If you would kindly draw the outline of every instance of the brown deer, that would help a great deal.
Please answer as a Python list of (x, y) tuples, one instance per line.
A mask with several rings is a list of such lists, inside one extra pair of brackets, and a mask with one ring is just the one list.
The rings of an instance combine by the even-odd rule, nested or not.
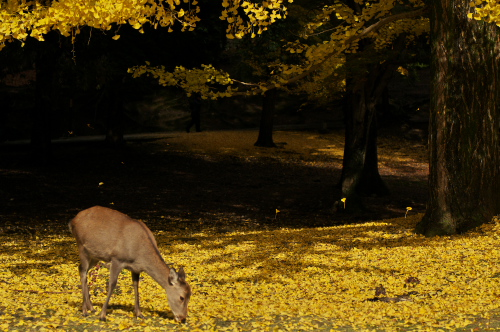
[(163, 259), (159, 251), (153, 234), (143, 222), (135, 220), (120, 212), (105, 207), (96, 206), (82, 211), (68, 224), (77, 241), (81, 263), (79, 269), (82, 287), (83, 301), (82, 312), (84, 316), (88, 315), (88, 311), (94, 311), (90, 298), (87, 280), (88, 271), (100, 261), (110, 262), (110, 274), (107, 298), (102, 308), (100, 320), (105, 321), (107, 308), (112, 294), (117, 284), (118, 275), (124, 268), (131, 271), (135, 298), (134, 315), (143, 319), (139, 304), (139, 278), (141, 272), (146, 272), (167, 291), (168, 302), (176, 320), (180, 322), (185, 322), (188, 311), (188, 304), (191, 294), (191, 289), (186, 280), (186, 276), (182, 266), (177, 273), (174, 268), (168, 266)]

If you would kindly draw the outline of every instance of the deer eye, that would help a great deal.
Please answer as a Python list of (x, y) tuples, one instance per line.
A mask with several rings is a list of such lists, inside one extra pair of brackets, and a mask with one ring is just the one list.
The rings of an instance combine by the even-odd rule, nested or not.
[(186, 299), (184, 297), (180, 296), (180, 301), (184, 302), (183, 301)]

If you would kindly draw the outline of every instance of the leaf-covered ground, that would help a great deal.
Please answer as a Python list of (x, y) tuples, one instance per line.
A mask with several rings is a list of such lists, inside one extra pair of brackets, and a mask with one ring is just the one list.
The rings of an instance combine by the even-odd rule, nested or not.
[[(97, 313), (84, 319), (80, 312), (81, 298), (78, 280), (76, 248), (72, 239), (65, 234), (5, 234), (0, 237), (3, 247), (0, 257), (0, 329), (5, 331), (48, 330), (58, 329), (83, 331), (112, 330), (183, 330), (254, 331), (356, 330), (365, 331), (369, 329), (388, 331), (409, 330), (454, 330), (461, 328), (487, 330), (492, 322), (486, 319), (495, 314), (499, 306), (500, 270), (497, 265), (500, 255), (500, 227), (491, 223), (468, 235), (428, 239), (415, 235), (410, 231), (421, 215), (413, 215), (406, 218), (393, 219), (330, 227), (294, 229), (286, 228), (257, 231), (236, 231), (224, 233), (209, 231), (172, 230), (156, 232), (160, 248), (167, 260), (185, 266), (193, 289), (189, 319), (186, 325), (175, 324), (169, 311), (165, 293), (146, 275), (141, 285), (143, 311), (147, 318), (143, 320), (132, 318), (133, 296), (128, 271), (120, 276), (119, 287), (113, 298), (106, 323), (99, 322)], [(91, 272), (91, 293), (96, 305), (103, 304), (108, 270), (104, 266)], [(386, 294), (375, 294), (378, 287), (384, 288)]]
[[(332, 213), (331, 206), (336, 194), (335, 184), (340, 170), (343, 143), (341, 134), (320, 134), (301, 132), (278, 132), (275, 137), (281, 148), (271, 150), (252, 147), (256, 132), (251, 131), (169, 135), (160, 139), (133, 141), (123, 150), (117, 151), (86, 143), (57, 145), (55, 164), (43, 169), (31, 167), (25, 151), (9, 148), (1, 151), (0, 226), (0, 331), (61, 330), (91, 331), (132, 330), (292, 331), (443, 330), (481, 331), (498, 329), (500, 226), (491, 223), (467, 235), (428, 239), (413, 234), (412, 230), (424, 209), (426, 180), (425, 147), (410, 141), (381, 139), (381, 173), (394, 193), (390, 197), (366, 197), (367, 214), (354, 218)], [(122, 273), (117, 290), (112, 299), (106, 324), (98, 321), (98, 312), (86, 318), (81, 316), (81, 298), (78, 278), (76, 244), (67, 231), (67, 222), (80, 210), (96, 204), (112, 207), (145, 221), (154, 232), (166, 261), (184, 266), (193, 289), (188, 322), (184, 325), (174, 323), (163, 291), (145, 274), (141, 283), (143, 321), (133, 318), (133, 295), (129, 272)], [(91, 271), (91, 293), (96, 308), (104, 302), (108, 271), (105, 265)], [(404, 217), (408, 205), (414, 208)]]

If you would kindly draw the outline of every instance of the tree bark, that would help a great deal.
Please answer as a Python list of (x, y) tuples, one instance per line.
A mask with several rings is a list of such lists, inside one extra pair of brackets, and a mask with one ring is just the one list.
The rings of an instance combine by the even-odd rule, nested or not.
[[(342, 174), (339, 182), (342, 192), (341, 196), (346, 199), (345, 210), (352, 212), (362, 209), (361, 195), (387, 195), (389, 191), (379, 174), (378, 167), (377, 136), (376, 106), (380, 101), (384, 91), (388, 84), (391, 76), (387, 63), (371, 65), (365, 77), (356, 79), (356, 82), (348, 96), (344, 111), (346, 124), (345, 141)], [(344, 204), (336, 204), (343, 209)]]
[(276, 146), (273, 140), (273, 126), (275, 110), (275, 103), (276, 99), (277, 91), (276, 89), (270, 89), (264, 93), (263, 102), (259, 132), (257, 142), (253, 145), (261, 147), (276, 147)]
[(430, 127), (429, 131), (430, 165), (429, 187), (430, 195), (426, 212), (422, 220), (417, 226), (416, 231), (427, 236), (461, 233), (491, 220), (493, 216), (500, 213), (500, 87), (499, 81), (500, 59), (499, 40), (500, 34), (496, 25), (467, 19), (467, 15), (470, 11), (468, 0), (443, 0), (431, 2), (431, 30), (433, 82), (432, 86)]
[[(378, 130), (377, 115), (376, 110), (373, 113), (372, 123), (368, 129), (368, 133), (366, 150), (365, 161), (362, 169), (359, 183), (357, 189), (362, 195), (373, 195), (382, 196), (390, 194), (390, 191), (380, 175), (378, 167), (378, 150), (377, 146)], [(376, 98), (379, 100), (380, 96)]]

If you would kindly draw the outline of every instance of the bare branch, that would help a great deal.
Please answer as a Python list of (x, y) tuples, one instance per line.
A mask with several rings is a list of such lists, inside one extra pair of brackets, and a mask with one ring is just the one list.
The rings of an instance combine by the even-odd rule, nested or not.
[(240, 84), (250, 86), (258, 87), (261, 85), (254, 83), (249, 83), (241, 81), (234, 79), (230, 79), (233, 81)]
[(307, 35), (307, 37), (315, 36), (323, 34), (329, 32), (333, 30), (335, 30), (339, 27), (337, 26), (326, 30), (325, 30), (315, 33)]

